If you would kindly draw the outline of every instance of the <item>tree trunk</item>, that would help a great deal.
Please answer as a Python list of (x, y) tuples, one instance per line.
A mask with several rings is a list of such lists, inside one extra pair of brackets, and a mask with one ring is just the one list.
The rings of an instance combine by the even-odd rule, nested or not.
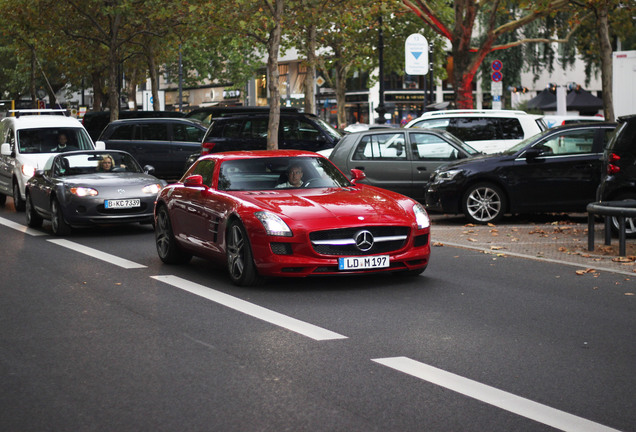
[(149, 71), (151, 83), (151, 90), (153, 102), (153, 111), (160, 111), (161, 108), (158, 91), (158, 70), (155, 57), (154, 51), (151, 44), (146, 44), (146, 55)]
[(31, 67), (30, 86), (30, 90), (32, 102), (32, 107), (37, 110), (38, 104), (37, 98), (35, 81), (36, 71), (36, 65), (35, 48), (31, 47)]
[(305, 96), (304, 111), (312, 114), (316, 114), (315, 92), (316, 88), (315, 82), (316, 78), (315, 52), (316, 50), (316, 25), (311, 25), (308, 30), (307, 51), (306, 55), (307, 57), (307, 72), (305, 78)]
[(275, 0), (274, 11), (274, 28), (271, 30), (267, 45), (268, 55), (267, 65), (268, 75), (268, 88), (270, 95), (270, 111), (268, 129), (267, 150), (278, 150), (278, 137), (280, 122), (280, 101), (279, 80), (278, 59), (281, 35), (282, 31), (281, 24), (284, 6), (284, 0)]
[(103, 103), (103, 89), (101, 73), (97, 72), (91, 72), (91, 79), (93, 91), (93, 105), (92, 109), (95, 111), (101, 111)]
[(126, 93), (128, 97), (129, 105), (131, 100), (133, 104), (133, 110), (137, 111), (136, 94), (136, 87), (138, 71), (135, 67), (131, 72), (130, 78), (126, 81)]
[(337, 120), (338, 129), (342, 131), (347, 126), (346, 111), (346, 79), (348, 68), (337, 62), (335, 65), (336, 78), (335, 76), (336, 86)]
[(613, 67), (612, 50), (609, 33), (608, 11), (608, 1), (603, 1), (597, 13), (597, 25), (601, 59), (601, 71), (602, 93), (605, 120), (610, 121), (614, 121), (615, 117), (612, 92), (613, 82)]
[(109, 88), (109, 98), (110, 120), (111, 122), (119, 118), (119, 108), (118, 75), (118, 71), (119, 59), (117, 53), (117, 48), (112, 44), (109, 48)]

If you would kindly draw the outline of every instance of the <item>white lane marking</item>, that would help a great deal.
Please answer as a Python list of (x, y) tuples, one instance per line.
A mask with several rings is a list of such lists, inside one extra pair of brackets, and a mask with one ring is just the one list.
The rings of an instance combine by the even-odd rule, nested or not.
[(555, 428), (565, 431), (578, 432), (582, 431), (591, 432), (618, 432), (618, 430), (584, 419), (530, 400), (460, 376), (405, 357), (386, 358), (372, 359), (372, 361), (470, 397)]
[(48, 241), (75, 251), (118, 266), (127, 269), (146, 268), (146, 266), (97, 250), (77, 243), (62, 239), (49, 239)]
[(43, 232), (31, 228), (24, 225), (19, 224), (12, 221), (4, 218), (0, 218), (0, 224), (32, 236), (43, 236), (48, 234)]
[(296, 319), (251, 303), (176, 276), (169, 275), (150, 276), (157, 280), (202, 297), (251, 316), (308, 337), (318, 341), (340, 339), (346, 339), (347, 337), (311, 324)]

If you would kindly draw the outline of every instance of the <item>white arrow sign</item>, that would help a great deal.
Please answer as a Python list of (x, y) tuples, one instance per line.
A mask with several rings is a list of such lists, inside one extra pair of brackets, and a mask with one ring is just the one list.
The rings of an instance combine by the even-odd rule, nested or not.
[(429, 48), (428, 43), (425, 37), (419, 34), (412, 34), (406, 39), (405, 46), (405, 72), (409, 75), (427, 75), (429, 68), (429, 61), (428, 52)]

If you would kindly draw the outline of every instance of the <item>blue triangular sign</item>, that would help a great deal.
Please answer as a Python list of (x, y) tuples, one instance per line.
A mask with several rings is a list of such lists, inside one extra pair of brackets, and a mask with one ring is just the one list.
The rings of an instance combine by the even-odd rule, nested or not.
[(412, 53), (416, 60), (417, 60), (422, 53), (423, 52), (412, 52)]

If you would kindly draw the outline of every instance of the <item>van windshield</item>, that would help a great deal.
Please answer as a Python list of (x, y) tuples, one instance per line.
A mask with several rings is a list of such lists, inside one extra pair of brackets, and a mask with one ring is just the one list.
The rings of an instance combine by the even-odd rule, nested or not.
[(70, 128), (53, 127), (49, 128), (23, 129), (17, 130), (17, 143), (20, 153), (25, 154), (54, 153), (77, 150), (92, 150), (94, 146), (91, 139), (84, 129), (80, 128)]

